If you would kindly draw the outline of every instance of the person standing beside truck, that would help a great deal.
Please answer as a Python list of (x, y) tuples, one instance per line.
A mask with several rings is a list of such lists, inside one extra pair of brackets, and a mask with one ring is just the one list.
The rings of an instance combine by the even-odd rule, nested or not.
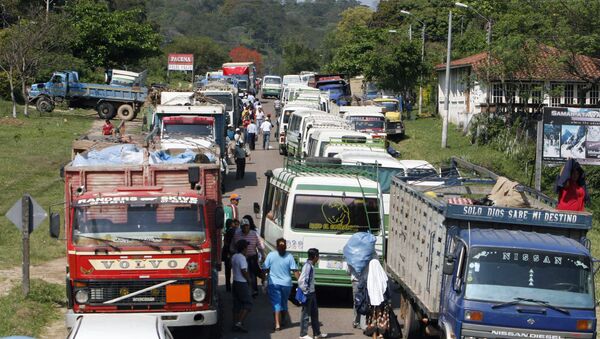
[(225, 223), (225, 233), (223, 239), (222, 256), (222, 260), (224, 264), (225, 268), (225, 277), (226, 291), (231, 293), (231, 282), (232, 264), (231, 260), (232, 254), (230, 250), (231, 246), (231, 242), (233, 238), (235, 232), (239, 226), (239, 221), (230, 219), (227, 219)]
[(233, 307), (234, 321), (233, 330), (246, 333), (248, 332), (243, 323), (248, 314), (251, 310), (253, 302), (250, 295), (248, 265), (246, 259), (246, 254), (248, 247), (248, 242), (244, 240), (239, 240), (235, 245), (237, 253), (233, 255), (232, 260), (233, 282), (232, 290), (233, 296)]
[(306, 297), (306, 300), (302, 307), (300, 323), (300, 335), (299, 339), (312, 339), (312, 337), (308, 335), (308, 323), (310, 317), (311, 326), (313, 331), (314, 338), (324, 338), (328, 335), (325, 333), (321, 332), (315, 286), (314, 267), (319, 261), (319, 250), (315, 248), (312, 248), (307, 251), (308, 259), (303, 266), (302, 271), (298, 280), (298, 288), (300, 288)]
[(264, 246), (257, 232), (250, 230), (250, 224), (247, 219), (242, 219), (240, 223), (240, 229), (237, 230), (233, 238), (233, 244), (240, 240), (244, 240), (248, 242), (248, 248), (246, 252), (246, 256), (248, 264), (248, 269), (252, 291), (252, 296), (254, 297), (258, 295), (258, 290), (257, 277), (262, 273), (259, 264), (259, 255), (260, 253), (263, 263), (265, 257)]
[(388, 277), (378, 259), (372, 259), (369, 263), (367, 277), (367, 292), (370, 305), (367, 315), (367, 327), (365, 330), (365, 335), (372, 336), (372, 339), (383, 338), (389, 330), (390, 324), (390, 315), (391, 299), (388, 288)]
[(236, 165), (236, 178), (237, 180), (242, 179), (244, 178), (245, 172), (246, 159), (247, 155), (246, 151), (244, 147), (244, 142), (239, 140), (236, 144), (234, 154)]
[(589, 196), (587, 190), (584, 171), (580, 164), (575, 159), (569, 159), (564, 166), (556, 180), (555, 189), (558, 194), (558, 199), (557, 210), (585, 211), (585, 202), (589, 201)]

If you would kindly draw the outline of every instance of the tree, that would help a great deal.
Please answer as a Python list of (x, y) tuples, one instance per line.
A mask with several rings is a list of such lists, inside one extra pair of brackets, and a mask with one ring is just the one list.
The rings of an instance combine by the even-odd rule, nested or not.
[(320, 66), (318, 61), (319, 57), (313, 49), (295, 42), (289, 42), (284, 45), (283, 51), (284, 73), (289, 74), (296, 74), (302, 71), (309, 71), (318, 70)]
[(238, 46), (229, 51), (229, 56), (233, 62), (254, 62), (258, 72), (260, 73), (262, 70), (262, 55), (258, 51), (242, 46)]
[(61, 47), (61, 35), (64, 31), (60, 23), (62, 20), (45, 20), (45, 15), (35, 15), (32, 19), (21, 19), (15, 24), (1, 31), (0, 40), (0, 69), (6, 72), (10, 88), (11, 96), (11, 100), (13, 104), (12, 113), (13, 117), (16, 117), (16, 106), (17, 100), (15, 96), (15, 80), (20, 81), (21, 87), (21, 93), (25, 101), (24, 115), (28, 116), (27, 91), (27, 82), (35, 77), (41, 64), (47, 55)]
[(101, 67), (108, 68), (117, 66), (122, 67), (136, 64), (140, 59), (161, 54), (159, 47), (162, 38), (146, 20), (143, 12), (139, 9), (109, 11), (108, 4), (102, 1), (97, 2), (92, 0), (80, 0), (69, 4), (66, 9), (75, 36), (71, 47), (75, 56), (85, 60), (92, 67)]

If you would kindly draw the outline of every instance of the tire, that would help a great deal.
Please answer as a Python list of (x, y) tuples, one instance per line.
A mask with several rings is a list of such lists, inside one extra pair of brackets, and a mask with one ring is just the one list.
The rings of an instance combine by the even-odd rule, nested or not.
[(54, 108), (54, 104), (52, 103), (51, 99), (45, 96), (39, 98), (36, 102), (36, 109), (41, 113), (48, 113), (52, 112)]
[(223, 318), (224, 306), (219, 296), (217, 299), (218, 306), (217, 304), (217, 315), (218, 313), (217, 323), (213, 325), (203, 327), (203, 333), (206, 333), (206, 338), (210, 338), (221, 339), (223, 332)]
[(115, 117), (116, 112), (115, 108), (113, 104), (109, 102), (102, 102), (97, 106), (97, 110), (96, 108), (98, 114), (101, 119), (111, 119)]
[(411, 302), (408, 300), (404, 294), (401, 294), (399, 316), (403, 320), (404, 324), (402, 331), (402, 339), (422, 339), (424, 334), (419, 322), (418, 321), (418, 317)]
[(117, 111), (117, 117), (122, 120), (129, 121), (133, 120), (135, 118), (136, 114), (136, 113), (131, 105), (127, 104), (120, 105)]

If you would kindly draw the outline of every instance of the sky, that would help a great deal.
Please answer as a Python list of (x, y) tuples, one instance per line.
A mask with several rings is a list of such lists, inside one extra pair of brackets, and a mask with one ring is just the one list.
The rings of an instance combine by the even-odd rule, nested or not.
[(359, 0), (361, 3), (369, 6), (373, 8), (376, 8), (377, 4), (380, 1), (378, 0)]

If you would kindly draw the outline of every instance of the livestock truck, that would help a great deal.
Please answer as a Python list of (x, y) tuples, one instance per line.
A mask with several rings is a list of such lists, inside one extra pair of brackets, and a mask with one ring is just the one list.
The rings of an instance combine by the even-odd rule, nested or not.
[(78, 72), (70, 70), (53, 72), (51, 79), (45, 83), (33, 84), (28, 91), (28, 101), (36, 106), (37, 110), (41, 112), (52, 112), (57, 103), (66, 102), (69, 107), (82, 108), (94, 108), (101, 119), (111, 119), (116, 116), (123, 120), (133, 120), (140, 110), (148, 94), (147, 88), (143, 87), (145, 72), (139, 73), (115, 70), (110, 73), (110, 80), (107, 74), (107, 84), (80, 83)]
[[(64, 167), (63, 175), (65, 183), (65, 226), (67, 250), (67, 268), (66, 283), (68, 306), (66, 322), (68, 328), (72, 328), (79, 316), (100, 317), (104, 314), (142, 314), (159, 316), (168, 326), (203, 326), (210, 338), (220, 336), (221, 302), (217, 293), (217, 268), (220, 264), (221, 233), (223, 220), (219, 182), (219, 166), (215, 164), (170, 164), (149, 162), (149, 153), (144, 149), (143, 163), (135, 164), (94, 165), (78, 163), (76, 159)], [(50, 228), (52, 237), (59, 237), (60, 220), (53, 214)]]
[[(542, 338), (546, 339), (595, 338), (596, 325), (593, 260), (590, 251), (590, 242), (585, 235), (591, 228), (592, 217), (589, 213), (554, 210), (552, 199), (535, 190), (517, 184), (474, 165), (455, 159), (463, 168), (483, 174), (489, 178), (455, 178), (457, 185), (440, 186), (436, 188), (412, 185), (396, 178), (391, 187), (390, 223), (385, 260), (386, 270), (401, 287), (400, 316), (404, 323), (404, 338), (421, 338), (426, 335), (449, 339), (502, 338)], [(489, 193), (492, 204), (479, 204)]]

